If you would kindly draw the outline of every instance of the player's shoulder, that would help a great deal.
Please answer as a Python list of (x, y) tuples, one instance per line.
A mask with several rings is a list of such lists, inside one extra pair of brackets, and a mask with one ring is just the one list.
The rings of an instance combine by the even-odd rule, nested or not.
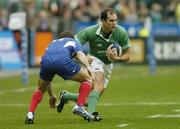
[(78, 36), (82, 37), (80, 36), (85, 36), (89, 39), (91, 39), (95, 37), (96, 36), (96, 32), (98, 28), (98, 25), (92, 25), (94, 26), (90, 26), (84, 29), (78, 33), (77, 33), (75, 37), (77, 38)]
[(121, 26), (117, 25), (115, 29), (114, 28), (116, 34), (118, 32), (123, 33), (127, 33), (125, 29)]
[(96, 30), (97, 30), (99, 25), (97, 24), (95, 25), (93, 25), (86, 28), (83, 30), (90, 32), (96, 32)]

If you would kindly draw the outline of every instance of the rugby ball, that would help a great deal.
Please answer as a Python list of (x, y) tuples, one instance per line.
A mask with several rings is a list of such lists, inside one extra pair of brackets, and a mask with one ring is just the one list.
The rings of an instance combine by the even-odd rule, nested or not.
[(111, 47), (111, 49), (114, 49), (114, 47), (117, 51), (117, 56), (121, 56), (122, 54), (122, 50), (121, 46), (117, 43), (113, 43)]

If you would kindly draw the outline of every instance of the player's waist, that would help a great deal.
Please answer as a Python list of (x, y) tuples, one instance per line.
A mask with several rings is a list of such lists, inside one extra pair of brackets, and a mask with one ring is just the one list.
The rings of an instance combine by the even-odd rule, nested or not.
[(105, 64), (111, 64), (111, 63), (107, 58), (105, 54), (101, 55), (99, 53), (99, 55), (91, 53), (92, 58), (96, 58), (97, 59)]

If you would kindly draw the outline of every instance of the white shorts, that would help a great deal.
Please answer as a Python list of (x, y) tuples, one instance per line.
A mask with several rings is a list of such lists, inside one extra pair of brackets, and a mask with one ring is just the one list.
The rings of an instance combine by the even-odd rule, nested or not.
[(107, 65), (102, 62), (102, 61), (97, 58), (93, 56), (90, 57), (94, 60), (93, 61), (91, 64), (92, 68), (94, 72), (100, 72), (104, 73), (104, 88), (106, 88), (108, 84), (111, 74), (113, 67), (113, 63)]

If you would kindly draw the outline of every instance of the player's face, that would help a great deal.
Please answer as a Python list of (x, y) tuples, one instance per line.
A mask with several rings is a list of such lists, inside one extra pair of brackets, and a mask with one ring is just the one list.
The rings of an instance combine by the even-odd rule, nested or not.
[(108, 18), (106, 20), (102, 22), (102, 26), (103, 30), (104, 31), (108, 33), (113, 31), (114, 28), (116, 28), (117, 20), (117, 15), (115, 14), (108, 14)]

